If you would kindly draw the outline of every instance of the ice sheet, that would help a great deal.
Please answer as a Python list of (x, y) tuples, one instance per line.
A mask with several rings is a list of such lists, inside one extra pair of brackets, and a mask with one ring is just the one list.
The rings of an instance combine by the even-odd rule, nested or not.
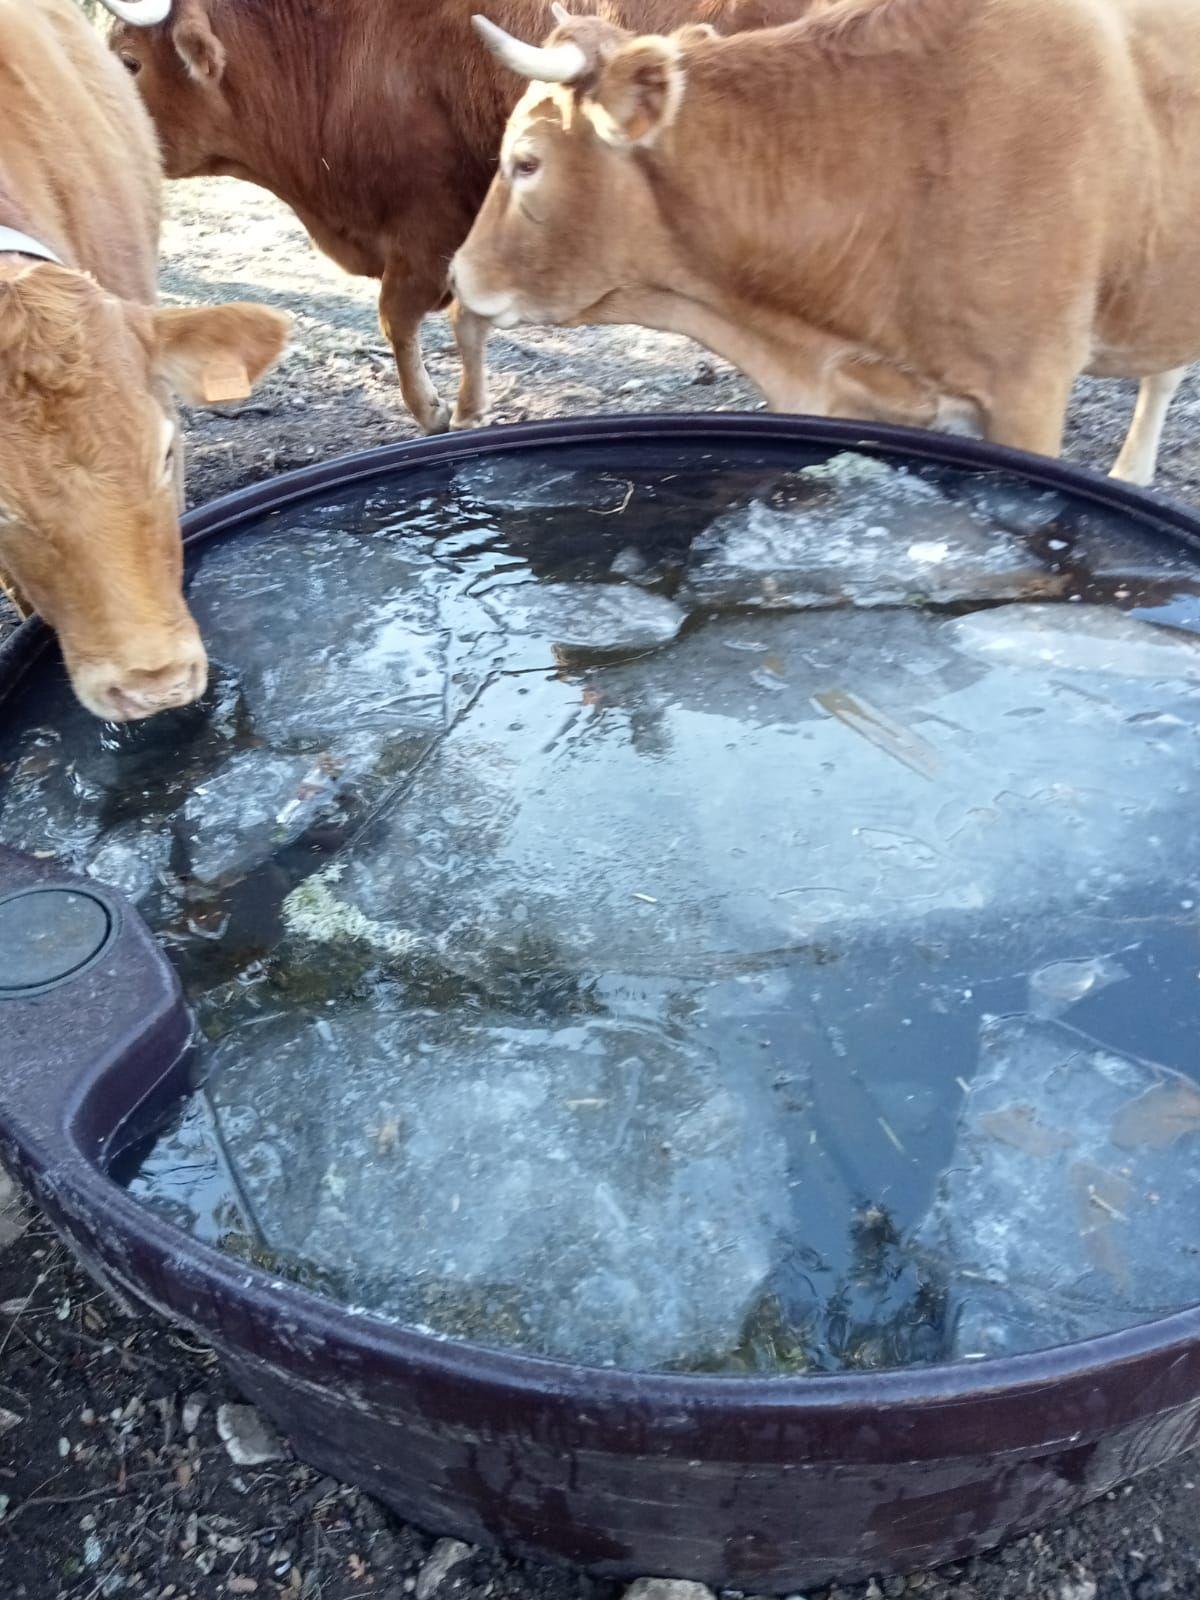
[(964, 1101), (956, 1145), (919, 1243), (944, 1262), (961, 1303), (951, 1351), (959, 1358), (1003, 1354), (1098, 1334), (1190, 1304), (1198, 1297), (1195, 1220), (1200, 1202), (1200, 1090), (1190, 1078), (1151, 1062), (1119, 1054), (1062, 1023), (1019, 1017), (989, 1020), (983, 1031), (979, 1070)]
[(214, 1059), (213, 1096), (225, 1140), (265, 1243), (337, 1276), (349, 1292), (447, 1334), (520, 1344), (541, 1354), (649, 1367), (722, 1355), (736, 1343), (744, 1316), (769, 1269), (784, 1213), (785, 1165), (781, 1136), (754, 1125), (711, 1054), (647, 1026), (598, 1018), (539, 1025), (505, 1015), (396, 1014), (369, 1009), (314, 1022), (295, 1016), (230, 1037)]
[(824, 467), (803, 469), (778, 483), (770, 495), (738, 507), (716, 519), (693, 544), (684, 593), (703, 606), (814, 607), (848, 604), (891, 607), (922, 599), (942, 603), (1053, 594), (1064, 590), (1065, 580), (1055, 567), (990, 517), (951, 497), (918, 474), (850, 453)]

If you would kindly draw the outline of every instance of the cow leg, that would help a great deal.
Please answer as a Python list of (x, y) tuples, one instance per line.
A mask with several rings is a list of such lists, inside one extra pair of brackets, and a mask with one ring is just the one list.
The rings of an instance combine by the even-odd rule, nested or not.
[(1163, 427), (1168, 409), (1187, 371), (1185, 366), (1143, 378), (1141, 382), (1132, 422), (1123, 446), (1110, 474), (1114, 478), (1145, 486), (1153, 482)]
[(438, 305), (442, 291), (429, 292), (403, 274), (389, 270), (385, 272), (382, 282), (380, 301), (380, 320), (383, 331), (393, 349), (403, 398), (419, 427), (426, 433), (442, 433), (449, 427), (450, 410), (440, 398), (424, 365), (420, 347), (419, 330), (424, 315)]
[(992, 443), (1053, 457), (1060, 454), (1068, 403), (1078, 367), (1073, 364), (1038, 371), (996, 382), (990, 396), (980, 405), (985, 427), (985, 437)]
[(486, 423), (489, 403), (485, 350), (492, 323), (454, 301), (450, 314), (461, 362), (461, 380), (455, 410), (450, 423), (451, 429), (465, 429), (480, 426)]

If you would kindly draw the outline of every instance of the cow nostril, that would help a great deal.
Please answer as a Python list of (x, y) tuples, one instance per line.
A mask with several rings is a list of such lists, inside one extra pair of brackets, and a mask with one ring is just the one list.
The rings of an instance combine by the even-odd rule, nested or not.
[(203, 693), (207, 678), (207, 661), (201, 653), (153, 670), (137, 669), (127, 672), (110, 684), (107, 697), (115, 713), (124, 721), (149, 716), (158, 711), (183, 706), (195, 701)]

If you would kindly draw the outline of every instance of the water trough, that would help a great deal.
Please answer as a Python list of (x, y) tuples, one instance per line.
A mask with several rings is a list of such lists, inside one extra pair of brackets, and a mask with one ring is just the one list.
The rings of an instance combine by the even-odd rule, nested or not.
[[(1192, 848), (1172, 809), (1192, 803), (1194, 677), (1186, 656), (1200, 627), (1200, 521), (1158, 498), (1059, 464), (915, 432), (771, 417), (610, 418), (408, 444), (293, 473), (198, 510), (187, 519), (193, 602), (223, 640), (214, 698), (162, 734), (82, 732), (68, 772), (61, 667), (35, 622), (0, 647), (0, 1150), (81, 1258), (113, 1295), (190, 1327), (277, 1422), (303, 1460), (360, 1485), (423, 1527), (612, 1575), (672, 1574), (762, 1592), (897, 1572), (964, 1557), (1070, 1510), (1194, 1444), (1200, 1435), (1200, 1266), (1194, 1293), (1171, 1223), (1194, 1199)], [(696, 1214), (717, 1238), (724, 1277), (687, 1257), (700, 1293), (764, 1275), (728, 1219), (750, 1217), (767, 1241), (844, 1192), (849, 1209), (834, 1231), (812, 1235), (801, 1270), (773, 1258), (735, 1338), (686, 1307), (639, 1367), (650, 1322), (614, 1292), (574, 1324), (536, 1298), (353, 1303), (333, 1272), (355, 1204), (369, 1209), (404, 1116), (377, 1116), (361, 1164), (374, 1188), (339, 1187), (296, 1244), (278, 1174), (254, 1167), (263, 1129), (246, 1121), (297, 1043), (263, 999), (283, 966), (351, 1077), (370, 1056), (362, 1018), (410, 1028), (418, 991), (431, 1105), (442, 1080), (469, 1102), (487, 1073), (464, 1066), (468, 1042), (512, 1039), (569, 1077), (574, 1027), (604, 1057), (610, 1012), (698, 1085), (728, 1060), (768, 1060), (700, 1165), (645, 1182), (683, 1233)], [(697, 736), (693, 784), (739, 817), (746, 772), (780, 817), (777, 876), (663, 840), (623, 878), (628, 849), (608, 860), (629, 925), (514, 912), (511, 882), (463, 875), (462, 836), (507, 793), (457, 788), (410, 827), (443, 885), (422, 902), (422, 879), (385, 830), (443, 758), (439, 736), (390, 738), (393, 701), (384, 699), (334, 767), (259, 715), (282, 680), (250, 656), (292, 527), (325, 504), (393, 543), (403, 566), (413, 540), (453, 570), (448, 610), (387, 615), (385, 649), (425, 626), (439, 639), (437, 691), (403, 700), (466, 730), (475, 749), (495, 730), (477, 720), (493, 682), (531, 687), (512, 728), (512, 767), (574, 739), (582, 707), (626, 735), (651, 780)], [(1006, 1250), (959, 1220), (1045, 1176), (1077, 1188), (1084, 1266), (1015, 1294), (995, 1265)], [(827, 462), (844, 462), (858, 511), (875, 471), (904, 473), (900, 495), (921, 532), (899, 554), (870, 519), (835, 526), (810, 566), (771, 569), (755, 553), (798, 516), (811, 533), (829, 510)], [(789, 855), (790, 791), (799, 816), (831, 810), (823, 783), (853, 778), (854, 843), (898, 938), (863, 919), (867, 879), (797, 881)], [(497, 670), (497, 606), (529, 618), (532, 574), (604, 598), (633, 632), (618, 651), (597, 647), (576, 613), (533, 623)], [(187, 806), (227, 771), (282, 785), (271, 831), (231, 844)], [(614, 838), (609, 813), (582, 817), (553, 792), (554, 830), (521, 814), (555, 875), (577, 901), (594, 856), (571, 878), (588, 828)], [(881, 628), (938, 639), (936, 654), (865, 695)], [(1098, 726), (1116, 754), (1120, 788), (1090, 799), (1086, 773), (1051, 772)], [(1039, 737), (1011, 731), (1063, 714), (982, 820), (976, 788)], [(676, 923), (669, 905), (673, 871), (702, 863), (718, 888)], [(944, 831), (928, 853), (895, 844), (893, 793)], [(710, 669), (705, 630), (719, 625), (735, 698), (696, 699)], [(221, 1135), (181, 1186), (195, 1149), (180, 1105), (205, 1104)], [(257, 539), (258, 596), (222, 576), (222, 552)], [(970, 578), (955, 577), (954, 538), (974, 539), (985, 510), (999, 524)], [(1165, 1258), (1153, 1282), (1125, 1243), (1157, 1217)], [(586, 1167), (575, 1118), (609, 1113), (600, 1093), (567, 1100), (565, 1150)], [(442, 862), (487, 916), (446, 921)], [(825, 1138), (840, 1116), (867, 1117), (863, 1161)], [(449, 482), (477, 520), (430, 540)], [(218, 1249), (214, 1219), (244, 1206), (259, 1231)], [(796, 735), (795, 787), (772, 791), (783, 723)], [(696, 988), (695, 950), (719, 951), (720, 1005)], [(513, 934), (502, 969), (480, 966), (490, 917)], [(1030, 673), (1012, 702), (981, 698), (994, 670)], [(601, 485), (583, 507), (538, 487), (566, 477)], [(931, 1085), (964, 1084), (948, 1119), (923, 1111)], [(761, 857), (766, 800), (745, 814), (742, 844)], [(731, 774), (709, 760), (714, 716), (733, 743)], [(953, 722), (950, 700), (985, 717), (989, 746)], [(179, 783), (171, 792), (156, 738), (179, 739)], [(438, 1212), (423, 1231), (462, 1252), (457, 1225)], [(1031, 1108), (1004, 1075), (1022, 1070), (1048, 1097)], [(361, 860), (386, 861), (393, 900), (382, 902)], [(809, 644), (777, 650), (798, 615), (814, 619)], [(505, 862), (510, 836), (488, 832), (487, 872)], [(325, 796), (367, 748), (366, 777)], [(1008, 913), (1051, 880), (1036, 918)], [(1052, 862), (1032, 856), (1044, 804)]]

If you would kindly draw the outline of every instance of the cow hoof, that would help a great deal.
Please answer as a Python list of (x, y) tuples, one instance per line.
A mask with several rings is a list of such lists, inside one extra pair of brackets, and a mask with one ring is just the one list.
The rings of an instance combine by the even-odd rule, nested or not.
[(469, 414), (462, 414), (456, 410), (449, 424), (451, 431), (463, 431), (481, 428), (487, 425), (490, 413), (484, 412)]
[(426, 417), (419, 420), (423, 430), (427, 435), (435, 435), (447, 432), (451, 425), (451, 414), (449, 406), (443, 401), (438, 400), (431, 408)]

